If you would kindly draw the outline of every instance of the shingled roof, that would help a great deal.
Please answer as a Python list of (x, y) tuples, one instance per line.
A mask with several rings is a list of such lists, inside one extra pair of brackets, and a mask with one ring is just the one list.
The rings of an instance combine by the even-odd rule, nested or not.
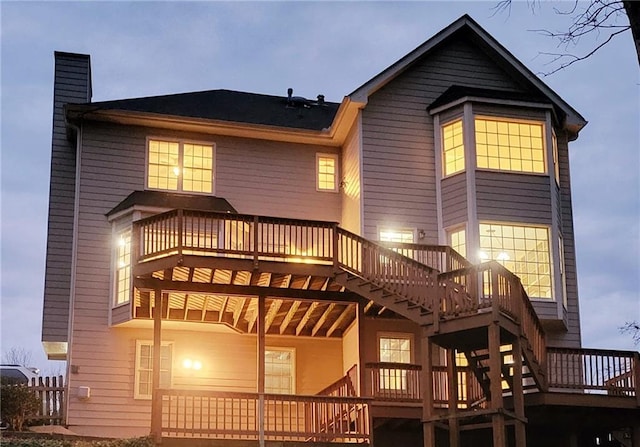
[(313, 101), (295, 97), (290, 101), (287, 97), (283, 97), (227, 90), (211, 90), (206, 91), (89, 103), (83, 105), (85, 111), (92, 112), (104, 110), (114, 110), (206, 119), (289, 128), (319, 131), (330, 127), (338, 109), (340, 103)]

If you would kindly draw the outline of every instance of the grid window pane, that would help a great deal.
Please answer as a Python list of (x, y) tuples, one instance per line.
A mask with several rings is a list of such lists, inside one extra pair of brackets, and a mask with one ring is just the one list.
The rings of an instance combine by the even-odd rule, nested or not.
[(538, 227), (480, 223), (480, 241), (481, 259), (486, 260), (494, 260), (499, 262), (520, 278), (527, 293), (531, 297), (553, 299), (552, 289), (549, 236), (548, 228)]
[[(153, 346), (152, 342), (142, 341), (137, 342), (136, 359), (136, 368), (135, 375), (136, 379), (135, 386), (135, 398), (151, 398), (153, 387)], [(161, 345), (160, 370), (160, 388), (168, 388), (171, 386), (172, 362), (172, 345)]]
[[(386, 336), (379, 339), (379, 356), (380, 362), (389, 363), (411, 363), (411, 339), (407, 337), (388, 337)], [(407, 375), (407, 370), (403, 369), (389, 368), (380, 368), (380, 381), (379, 385), (381, 390), (408, 390)]]
[(443, 155), (443, 161), (444, 175), (447, 176), (464, 170), (465, 169), (463, 131), (462, 120), (458, 120), (442, 127)]
[(412, 230), (382, 228), (379, 233), (379, 240), (385, 242), (410, 243), (414, 243), (414, 231)]
[(116, 291), (115, 296), (115, 304), (117, 305), (125, 303), (130, 300), (131, 286), (131, 231), (125, 231), (119, 236), (116, 251), (116, 264), (115, 269), (116, 273), (115, 284)]
[(476, 149), (477, 164), (478, 168), (537, 173), (546, 173), (542, 133), (542, 123), (519, 123), (494, 120), (483, 118), (475, 118), (475, 127), (476, 141), (478, 145)]
[(449, 232), (449, 245), (457, 252), (464, 257), (466, 257), (466, 232), (464, 228), (460, 228), (462, 229), (453, 230)]
[(332, 155), (323, 155), (317, 154), (317, 186), (318, 190), (331, 191), (337, 191), (337, 157)]
[(294, 394), (294, 358), (293, 351), (289, 349), (267, 349), (265, 352), (265, 392), (269, 393), (290, 394)]
[(213, 146), (192, 143), (172, 142), (156, 140), (149, 140), (147, 188), (155, 189), (174, 190), (192, 192), (209, 193), (213, 192)]

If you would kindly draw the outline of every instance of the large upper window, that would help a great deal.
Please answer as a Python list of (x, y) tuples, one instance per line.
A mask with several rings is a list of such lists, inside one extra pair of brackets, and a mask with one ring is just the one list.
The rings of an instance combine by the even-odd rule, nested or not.
[(481, 169), (488, 169), (534, 173), (546, 173), (543, 138), (543, 127), (542, 123), (524, 122), (518, 122), (475, 117), (475, 131), (477, 162), (477, 167)]
[(203, 193), (213, 193), (213, 145), (185, 142), (150, 139), (148, 143), (148, 164), (147, 187), (153, 189)]
[(549, 227), (544, 227), (490, 223), (481, 223), (479, 227), (480, 233), (480, 260), (496, 260), (519, 277), (529, 297), (542, 298), (553, 298), (552, 291), (549, 234)]
[(463, 130), (462, 120), (458, 120), (442, 126), (442, 141), (444, 158), (443, 163), (444, 175), (447, 176), (464, 170), (465, 166), (464, 149)]

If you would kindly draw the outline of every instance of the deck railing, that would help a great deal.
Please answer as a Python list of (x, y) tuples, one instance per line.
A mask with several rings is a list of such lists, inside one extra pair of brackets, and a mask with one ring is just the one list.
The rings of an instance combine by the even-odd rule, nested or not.
[(384, 242), (379, 242), (380, 245), (393, 250), (405, 256), (423, 264), (431, 267), (441, 272), (446, 272), (463, 268), (472, 265), (465, 258), (449, 246), (429, 245), (410, 243)]
[(353, 365), (344, 376), (317, 393), (317, 395), (326, 396), (353, 397), (357, 396), (356, 385), (358, 382), (358, 369), (357, 365)]
[[(487, 262), (482, 264), (468, 267), (450, 272), (441, 273), (438, 277), (445, 290), (441, 297), (441, 303), (437, 310), (440, 318), (449, 319), (461, 315), (475, 313), (482, 309), (488, 309), (505, 314), (521, 325), (522, 331), (533, 353), (534, 359), (541, 368), (545, 369), (546, 354), (544, 330), (523, 287), (519, 278), (497, 262)], [(447, 293), (447, 288), (463, 288), (464, 294), (458, 290), (454, 293)]]
[(604, 394), (620, 396), (635, 396), (640, 405), (640, 360), (638, 352), (589, 349), (547, 348), (548, 380), (550, 388), (560, 389), (577, 390), (588, 393)]
[[(162, 404), (162, 436), (225, 439), (243, 439), (254, 440), (264, 436), (264, 440), (370, 443), (371, 435), (369, 408), (367, 399), (351, 397), (317, 396), (302, 396), (271, 394), (260, 395), (256, 393), (244, 393), (162, 389), (159, 393)], [(259, 409), (263, 401), (263, 412)]]

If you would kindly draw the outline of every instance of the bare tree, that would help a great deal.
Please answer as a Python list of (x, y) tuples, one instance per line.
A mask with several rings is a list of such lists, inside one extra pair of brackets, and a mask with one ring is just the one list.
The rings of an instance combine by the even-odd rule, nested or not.
[(21, 347), (12, 347), (5, 351), (2, 356), (2, 363), (7, 364), (12, 364), (26, 366), (31, 366), (30, 364), (32, 360), (32, 353), (29, 351)]
[[(589, 58), (612, 40), (630, 30), (635, 44), (638, 61), (640, 66), (640, 2), (632, 1), (608, 0), (592, 0), (588, 2), (582, 2), (575, 0), (567, 10), (553, 8), (557, 14), (571, 16), (572, 22), (568, 29), (560, 31), (553, 31), (546, 29), (532, 30), (557, 40), (561, 53), (540, 53), (551, 57), (550, 65), (554, 68), (542, 74), (546, 76), (554, 73), (582, 60)], [(576, 55), (571, 52), (585, 36), (592, 36), (596, 38), (596, 42), (585, 52)], [(511, 12), (512, 0), (501, 0), (495, 7), (496, 12)], [(540, 2), (535, 0), (530, 0), (528, 4), (532, 11), (541, 7)]]
[(623, 326), (619, 328), (621, 333), (625, 334), (629, 334), (631, 335), (635, 345), (640, 344), (640, 322), (636, 321), (632, 321), (630, 322), (626, 322)]

